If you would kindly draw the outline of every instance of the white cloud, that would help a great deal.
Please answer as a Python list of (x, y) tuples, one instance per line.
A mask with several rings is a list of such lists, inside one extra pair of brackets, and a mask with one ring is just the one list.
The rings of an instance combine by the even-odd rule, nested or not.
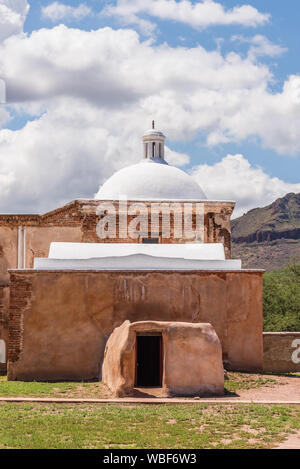
[(0, 107), (0, 130), (2, 126), (8, 123), (11, 119), (10, 113), (3, 107)]
[[(267, 67), (252, 62), (233, 53), (224, 57), (217, 51), (208, 52), (200, 46), (190, 49), (183, 47), (173, 48), (166, 45), (154, 46), (146, 42), (140, 42), (137, 33), (131, 30), (114, 30), (107, 28), (89, 32), (71, 28), (61, 25), (50, 30), (44, 29), (32, 33), (30, 37), (12, 37), (7, 45), (0, 46), (0, 72), (7, 83), (7, 99), (11, 102), (21, 102), (44, 101), (59, 96), (71, 96), (78, 99), (86, 99), (92, 104), (116, 108), (129, 103), (144, 103), (149, 113), (160, 114), (174, 131), (178, 132), (178, 122), (187, 120), (178, 137), (187, 132), (192, 133), (204, 127), (209, 128), (219, 119), (220, 109), (214, 110), (220, 99), (229, 99), (229, 104), (244, 93), (264, 87), (271, 78), (271, 74)], [(177, 111), (172, 115), (171, 110)]]
[[(165, 44), (160, 46), (141, 41), (137, 33), (131, 30), (114, 30), (106, 28), (91, 32), (68, 28), (62, 25), (49, 30), (44, 29), (25, 35), (13, 36), (0, 45), (0, 76), (6, 80), (8, 105), (16, 112), (33, 114), (37, 119), (16, 131), (0, 130), (0, 165), (1, 183), (5, 188), (0, 201), (0, 211), (42, 211), (53, 208), (76, 197), (91, 197), (97, 190), (100, 183), (121, 167), (138, 161), (142, 153), (140, 137), (153, 118), (171, 141), (186, 141), (205, 135), (208, 144), (215, 145), (221, 142), (239, 142), (253, 136), (261, 139), (263, 144), (280, 152), (300, 152), (300, 76), (290, 76), (280, 93), (272, 94), (268, 86), (273, 77), (268, 67), (248, 58), (243, 58), (234, 52), (224, 57), (220, 51), (207, 51), (200, 46), (190, 49), (183, 47), (173, 48)], [(166, 149), (167, 159), (176, 164), (187, 164), (189, 156)], [(289, 186), (281, 180), (283, 190)], [(220, 194), (218, 198), (228, 198), (227, 194)], [(3, 122), (7, 116), (0, 116)], [(259, 198), (252, 201), (259, 204)], [(265, 192), (261, 200), (265, 201)]]
[(235, 108), (235, 111), (230, 115), (223, 116), (219, 126), (221, 136), (226, 137), (227, 141), (241, 141), (246, 138), (253, 137), (258, 137), (264, 147), (273, 149), (280, 154), (292, 154), (296, 155), (300, 150), (300, 76), (296, 75), (292, 75), (285, 81), (282, 92), (274, 93), (269, 92), (265, 87), (250, 90), (241, 97), (240, 104), (240, 109)]
[(79, 4), (76, 8), (69, 5), (66, 5), (57, 1), (55, 1), (49, 5), (42, 8), (42, 17), (49, 19), (54, 22), (62, 20), (74, 20), (79, 21), (88, 16), (92, 15), (92, 11), (90, 7), (83, 3)]
[(6, 101), (6, 88), (5, 81), (1, 79), (0, 80), (0, 104), (4, 104)]
[(279, 45), (272, 43), (269, 39), (262, 35), (256, 35), (253, 37), (247, 37), (236, 35), (231, 37), (232, 41), (237, 41), (241, 43), (246, 43), (250, 44), (250, 46), (248, 54), (250, 59), (252, 60), (258, 57), (266, 56), (273, 57), (277, 57), (285, 53), (288, 49)]
[(300, 183), (296, 184), (288, 183), (276, 177), (270, 177), (262, 168), (255, 166), (251, 166), (247, 159), (242, 155), (238, 154), (236, 155), (228, 155), (219, 162), (213, 165), (200, 165), (192, 169), (192, 174), (197, 181), (202, 187), (208, 198), (220, 200), (220, 199), (237, 201), (234, 217), (241, 216), (252, 208), (265, 206), (271, 203), (278, 198), (290, 192), (300, 193)]
[(166, 45), (160, 46), (152, 46), (146, 42), (140, 42), (137, 34), (130, 30), (115, 31), (109, 28), (88, 32), (60, 26), (50, 30), (44, 29), (33, 33), (30, 37), (18, 38), (11, 38), (9, 44), (0, 48), (0, 72), (8, 84), (7, 97), (9, 102), (25, 102), (29, 103), (49, 100), (59, 96), (69, 96), (79, 99), (86, 99), (93, 105), (117, 108), (131, 104), (143, 107), (144, 111), (157, 117), (163, 122), (167, 122), (167, 129), (173, 138), (189, 137), (199, 130), (214, 133), (227, 106), (230, 113), (235, 111), (229, 108), (234, 104), (238, 107), (244, 95), (265, 85), (271, 77), (269, 70), (264, 66), (254, 64), (247, 59), (243, 60), (236, 54), (231, 54), (224, 58), (219, 52), (208, 52), (200, 46), (190, 49), (182, 47), (172, 48)]
[(237, 6), (231, 9), (225, 9), (223, 5), (212, 0), (205, 0), (194, 3), (188, 0), (182, 0), (178, 1), (172, 0), (117, 0), (115, 5), (110, 5), (104, 8), (102, 13), (109, 16), (114, 16), (119, 20), (126, 24), (134, 24), (139, 26), (141, 31), (145, 34), (151, 33), (155, 27), (151, 22), (144, 19), (139, 15), (146, 15), (164, 20), (171, 20), (184, 23), (195, 28), (204, 28), (217, 25), (239, 25), (251, 27), (255, 27), (266, 23), (271, 18), (269, 14), (259, 12), (258, 10), (250, 5)]
[[(139, 129), (147, 124), (142, 112), (134, 114), (136, 129), (132, 119), (128, 119), (126, 114), (117, 110), (112, 111), (91, 106), (88, 102), (64, 97), (49, 103), (47, 112), (35, 121), (28, 122), (24, 128), (17, 131), (4, 130), (0, 131), (0, 144), (1, 166), (0, 177), (1, 189), (0, 212), (43, 212), (61, 205), (73, 199), (83, 197), (92, 197), (102, 183), (119, 168), (139, 161), (143, 156), (141, 140), (142, 133)], [(171, 150), (167, 146), (166, 155), (169, 161), (175, 164), (185, 164), (189, 161), (188, 156)]]
[(23, 26), (27, 15), (29, 11), (29, 4), (27, 0), (1, 0), (0, 7), (0, 42), (12, 35), (18, 34), (23, 32)]
[(190, 163), (190, 158), (187, 154), (183, 153), (179, 153), (172, 150), (170, 148), (166, 147), (165, 152), (165, 158), (168, 162), (169, 163), (176, 166), (182, 166), (186, 165)]

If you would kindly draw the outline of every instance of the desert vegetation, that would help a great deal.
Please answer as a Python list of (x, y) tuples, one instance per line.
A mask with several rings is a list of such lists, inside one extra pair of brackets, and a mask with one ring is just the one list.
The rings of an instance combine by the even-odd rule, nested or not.
[(263, 279), (263, 301), (264, 323), (264, 330), (276, 332), (285, 331), (300, 331), (300, 263), (290, 263), (287, 267), (281, 270), (265, 273)]

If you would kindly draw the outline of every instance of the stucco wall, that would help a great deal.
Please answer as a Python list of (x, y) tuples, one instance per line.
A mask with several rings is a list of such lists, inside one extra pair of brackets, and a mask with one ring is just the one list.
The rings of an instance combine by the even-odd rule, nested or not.
[[(24, 267), (29, 268), (33, 267), (33, 261), (34, 257), (47, 257), (51, 241), (57, 241), (82, 242), (82, 232), (81, 219), (77, 205), (74, 203), (66, 207), (42, 216), (36, 215), (0, 215), (0, 339), (4, 340), (8, 346), (8, 329), (7, 329), (9, 286), (9, 276), (8, 269), (20, 267)], [(0, 365), (0, 372), (5, 371), (6, 365)]]
[[(142, 236), (137, 239), (123, 239), (119, 238), (102, 240), (97, 237), (96, 228), (100, 217), (96, 214), (99, 201), (93, 200), (77, 200), (43, 215), (0, 215), (0, 285), (8, 285), (9, 278), (8, 269), (14, 269), (18, 267), (33, 268), (33, 257), (47, 257), (51, 242), (57, 241), (72, 242), (142, 242)], [(230, 217), (234, 208), (234, 202), (222, 202), (204, 201), (203, 205), (204, 219), (204, 241), (214, 243), (224, 243), (226, 258), (231, 258), (230, 223)], [(0, 291), (0, 309), (3, 317), (8, 315), (7, 300), (7, 292), (3, 296)], [(174, 217), (171, 216), (171, 239), (159, 239), (163, 243), (181, 242), (173, 237), (174, 229)], [(1, 312), (0, 313), (0, 338), (8, 334), (6, 327), (7, 321), (1, 321)], [(116, 208), (117, 214), (119, 205), (118, 201), (112, 201)], [(150, 207), (148, 203), (149, 217), (150, 221)], [(118, 215), (116, 221), (118, 226), (119, 220)]]
[(9, 279), (8, 268), (17, 268), (18, 235), (18, 230), (16, 226), (0, 226), (0, 282), (8, 284)]
[(232, 369), (253, 371), (262, 369), (263, 352), (262, 347), (262, 272), (253, 271), (233, 272), (165, 272), (140, 272), (62, 271), (11, 271), (10, 304), (9, 373), (9, 379), (89, 379), (99, 377), (102, 364), (104, 350), (107, 339), (115, 327), (119, 326), (127, 319), (133, 322), (145, 320), (160, 321), (207, 322), (213, 325), (222, 344), (223, 356)]
[(28, 227), (26, 231), (26, 268), (33, 268), (34, 257), (48, 257), (49, 250), (51, 242), (81, 242), (82, 236), (81, 226), (68, 227), (60, 226), (43, 226), (39, 227)]
[(136, 359), (137, 355), (136, 334), (161, 332), (162, 337), (162, 358), (163, 362), (162, 385), (164, 396), (224, 395), (224, 372), (222, 360), (222, 350), (220, 341), (211, 324), (180, 322), (145, 321), (133, 323), (126, 321), (113, 331), (106, 345), (102, 371), (103, 382), (108, 385), (114, 395), (119, 397), (135, 394), (134, 388), (136, 379)]
[(300, 372), (300, 332), (282, 332), (278, 333), (268, 332), (263, 334), (264, 360), (264, 371), (269, 372), (281, 373), (290, 372)]

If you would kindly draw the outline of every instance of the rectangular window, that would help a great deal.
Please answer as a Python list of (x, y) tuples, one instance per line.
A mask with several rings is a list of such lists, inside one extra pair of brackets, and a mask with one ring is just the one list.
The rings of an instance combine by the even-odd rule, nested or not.
[(142, 243), (145, 244), (158, 244), (159, 242), (159, 238), (142, 238)]

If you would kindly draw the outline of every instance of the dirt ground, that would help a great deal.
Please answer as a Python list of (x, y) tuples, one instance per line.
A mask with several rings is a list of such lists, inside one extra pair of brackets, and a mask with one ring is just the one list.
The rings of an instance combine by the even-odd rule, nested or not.
[(288, 402), (295, 401), (300, 401), (300, 375), (280, 376), (260, 375), (261, 377), (265, 376), (271, 378), (276, 382), (267, 385), (256, 388), (240, 390), (236, 390), (237, 397), (232, 396), (233, 400), (238, 399), (247, 399), (265, 401), (284, 401)]
[[(252, 401), (291, 402), (300, 402), (300, 374), (281, 375), (263, 374), (254, 374), (234, 372), (228, 372), (225, 382), (226, 394), (217, 400), (239, 401), (240, 400)], [(101, 382), (71, 383), (37, 383), (9, 382), (3, 377), (0, 381), (0, 396), (5, 397), (42, 397), (78, 399), (112, 399), (113, 396), (110, 390)], [(163, 388), (140, 388), (135, 390), (135, 398), (163, 398)], [(185, 397), (176, 399), (184, 401)], [(199, 397), (195, 399), (202, 400)]]
[[(227, 392), (224, 396), (224, 399), (233, 401), (240, 400), (269, 401), (282, 401), (291, 402), (300, 401), (300, 375), (279, 375), (263, 374), (229, 373), (229, 380), (234, 381), (236, 390)], [(135, 397), (142, 397), (146, 398), (155, 397), (159, 398), (163, 397), (162, 389), (158, 388), (138, 388)], [(228, 385), (228, 381), (225, 380), (225, 388), (231, 388)]]
[(275, 448), (276, 449), (295, 449), (300, 450), (300, 431), (295, 434), (290, 436), (290, 437)]

